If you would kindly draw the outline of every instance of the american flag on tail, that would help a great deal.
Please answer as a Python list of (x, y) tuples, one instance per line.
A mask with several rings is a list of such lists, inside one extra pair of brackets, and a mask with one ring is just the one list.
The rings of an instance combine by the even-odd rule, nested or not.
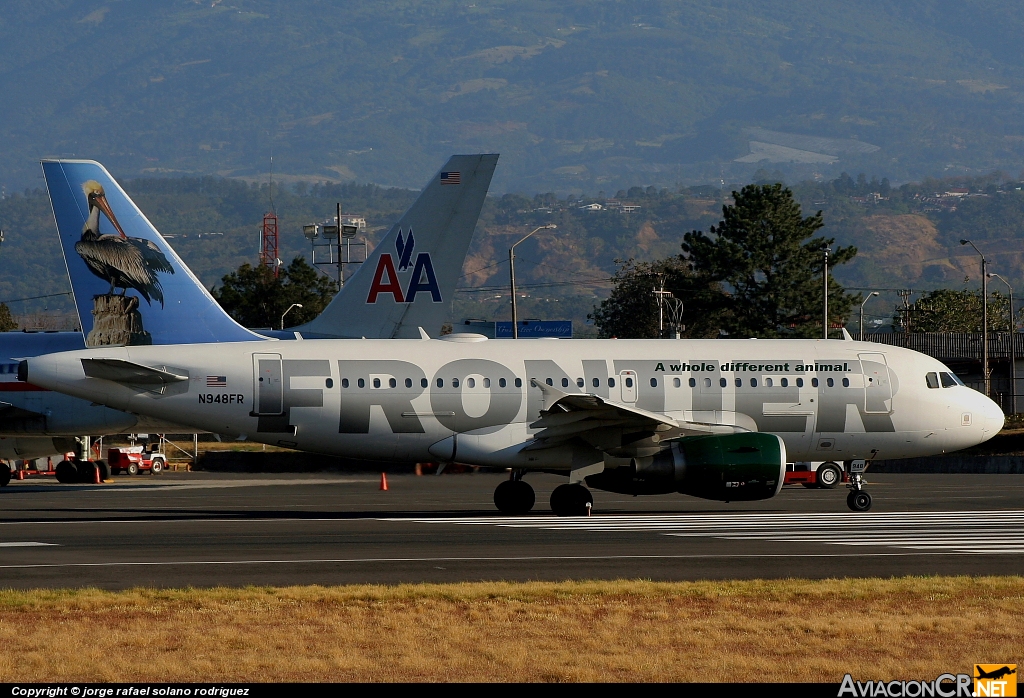
[(441, 172), (440, 177), (440, 183), (443, 185), (457, 185), (461, 184), (461, 172)]
[(226, 376), (207, 376), (206, 385), (208, 387), (227, 387)]

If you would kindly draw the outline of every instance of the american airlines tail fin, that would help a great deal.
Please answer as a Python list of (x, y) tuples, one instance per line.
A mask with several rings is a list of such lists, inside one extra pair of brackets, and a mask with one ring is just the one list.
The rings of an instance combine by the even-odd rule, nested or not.
[(87, 346), (178, 344), (244, 341), (266, 339), (239, 325), (224, 311), (102, 165), (90, 160), (45, 160), (42, 165), (58, 232)]
[(452, 298), (498, 158), (497, 154), (454, 155), (435, 175), (414, 203), (377, 246), (320, 316), (305, 325), (291, 328), (308, 338), (322, 337), (419, 338), (418, 326), (437, 336), (447, 315)]

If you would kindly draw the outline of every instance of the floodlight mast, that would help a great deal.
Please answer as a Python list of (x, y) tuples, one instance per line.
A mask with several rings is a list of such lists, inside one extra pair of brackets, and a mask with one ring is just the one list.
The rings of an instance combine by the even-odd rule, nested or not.
[(982, 299), (983, 303), (982, 324), (982, 372), (983, 376), (984, 394), (988, 397), (990, 395), (989, 360), (988, 341), (988, 301), (987, 284), (988, 278), (987, 265), (987, 261), (984, 255), (974, 243), (967, 239), (960, 239), (960, 245), (970, 245), (977, 253), (981, 257), (982, 269)]
[(557, 224), (547, 224), (536, 228), (514, 244), (509, 248), (510, 280), (513, 339), (518, 339), (518, 318), (517, 309), (514, 255), (514, 251), (515, 247), (539, 231), (546, 229), (557, 229)]

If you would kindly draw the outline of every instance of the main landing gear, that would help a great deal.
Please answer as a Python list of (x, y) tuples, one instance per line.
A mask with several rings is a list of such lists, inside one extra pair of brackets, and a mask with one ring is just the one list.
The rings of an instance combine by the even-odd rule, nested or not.
[(559, 516), (588, 516), (593, 506), (593, 497), (589, 490), (583, 485), (577, 484), (564, 484), (555, 488), (550, 497), (550, 505), (553, 512)]
[(536, 501), (535, 492), (529, 484), (522, 480), (523, 472), (513, 470), (510, 479), (499, 484), (494, 493), (494, 503), (501, 512), (507, 515), (519, 515), (527, 513), (532, 509)]
[(851, 490), (847, 498), (847, 505), (852, 511), (859, 512), (866, 512), (871, 508), (872, 502), (872, 498), (870, 494), (863, 490), (863, 474), (860, 472), (851, 473)]

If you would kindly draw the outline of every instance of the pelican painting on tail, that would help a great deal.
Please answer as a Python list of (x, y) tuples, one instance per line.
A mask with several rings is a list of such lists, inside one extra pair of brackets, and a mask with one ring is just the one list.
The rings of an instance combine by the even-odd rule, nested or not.
[[(152, 299), (159, 301), (162, 308), (164, 303), (163, 291), (157, 275), (160, 272), (173, 274), (174, 270), (165, 256), (154, 243), (146, 239), (127, 236), (116, 219), (107, 200), (102, 186), (96, 180), (89, 180), (82, 185), (89, 207), (88, 219), (83, 227), (80, 241), (75, 244), (75, 249), (92, 273), (110, 283), (110, 295), (114, 295), (115, 288), (121, 288), (123, 297), (128, 288), (135, 288), (150, 305)], [(100, 233), (100, 215), (102, 211), (117, 231), (118, 235)]]

